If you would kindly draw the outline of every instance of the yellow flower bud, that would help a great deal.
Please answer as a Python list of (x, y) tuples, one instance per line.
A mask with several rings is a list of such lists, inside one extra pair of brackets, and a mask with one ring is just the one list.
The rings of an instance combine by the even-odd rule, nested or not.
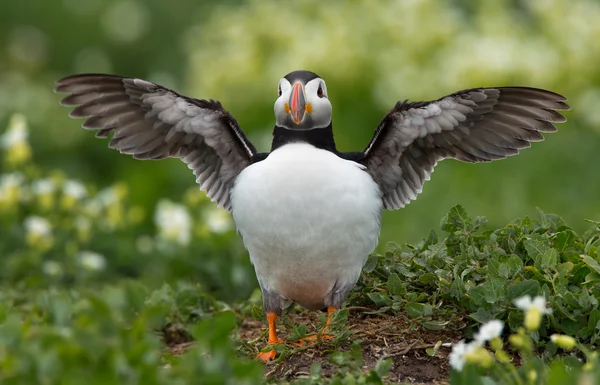
[(522, 336), (518, 334), (514, 334), (509, 337), (509, 341), (514, 347), (518, 349), (521, 348), (525, 348), (527, 347), (527, 343), (523, 336)]
[(510, 356), (504, 351), (497, 351), (495, 355), (496, 355), (497, 360), (503, 363), (509, 363), (511, 360)]
[(573, 337), (565, 335), (553, 334), (551, 337), (551, 341), (558, 346), (564, 349), (565, 350), (570, 350), (574, 348), (576, 346), (577, 342)]
[(54, 197), (52, 193), (45, 193), (38, 196), (38, 203), (41, 209), (41, 210), (46, 211), (50, 210), (53, 207), (54, 203)]
[(531, 308), (527, 310), (525, 316), (524, 325), (527, 329), (531, 331), (535, 331), (539, 328), (541, 321), (542, 317), (542, 313), (539, 309), (535, 307), (531, 307)]
[(500, 351), (502, 351), (503, 347), (502, 340), (501, 341), (500, 337), (496, 337), (489, 341), (491, 347), (497, 352)]
[(494, 361), (493, 357), (490, 352), (483, 347), (479, 347), (472, 352), (466, 355), (466, 362), (471, 363), (477, 364), (483, 368), (487, 368), (491, 367)]
[(32, 151), (29, 145), (26, 141), (19, 141), (8, 148), (5, 154), (6, 163), (14, 167), (20, 166), (28, 161), (31, 157)]
[(74, 208), (77, 202), (76, 198), (72, 196), (68, 195), (63, 195), (61, 198), (61, 207), (66, 211), (68, 211)]

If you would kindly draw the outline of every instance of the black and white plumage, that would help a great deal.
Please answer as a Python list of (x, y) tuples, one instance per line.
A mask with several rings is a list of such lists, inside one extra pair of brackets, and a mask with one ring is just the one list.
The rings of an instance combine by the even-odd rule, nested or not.
[(541, 133), (557, 131), (553, 124), (567, 121), (557, 110), (569, 110), (564, 97), (549, 91), (524, 87), (500, 87), (496, 88), (478, 88), (461, 91), (432, 102), (399, 102), (380, 123), (373, 138), (365, 150), (363, 162), (382, 189), (385, 209), (396, 209), (404, 207), (422, 191), (423, 184), (429, 177), (438, 161), (448, 158), (474, 163), (502, 159), (518, 153), (520, 149), (530, 147), (531, 143), (545, 139)]
[[(115, 131), (109, 146), (140, 159), (181, 158), (193, 170), (202, 189), (218, 204), (232, 212), (235, 223), (253, 262), (262, 291), (266, 312), (278, 313), (289, 299), (311, 309), (339, 308), (358, 279), (367, 257), (377, 245), (383, 209), (398, 209), (415, 199), (438, 162), (447, 158), (476, 163), (506, 158), (542, 139), (542, 133), (555, 131), (554, 123), (564, 122), (565, 118), (557, 111), (570, 109), (563, 96), (545, 90), (522, 87), (478, 88), (461, 91), (431, 102), (399, 102), (380, 122), (371, 141), (363, 152), (343, 153), (336, 149), (331, 123), (332, 109), (324, 80), (310, 71), (294, 71), (280, 80), (274, 110), (276, 122), (270, 154), (258, 154), (232, 116), (217, 102), (190, 98), (144, 80), (107, 75), (78, 75), (60, 79), (55, 90), (68, 94), (61, 103), (75, 107), (70, 116), (87, 118), (84, 128), (99, 130), (97, 136), (104, 137)], [(276, 336), (268, 340), (275, 344)]]
[(174, 157), (182, 159), (195, 174), (196, 181), (212, 200), (222, 207), (230, 210), (230, 192), (238, 173), (253, 161), (256, 151), (235, 120), (217, 101), (189, 98), (148, 81), (111, 75), (88, 74), (71, 76), (60, 80), (56, 87), (56, 92), (64, 92), (70, 94), (61, 100), (61, 104), (76, 107), (69, 115), (75, 118), (85, 117), (84, 128), (98, 131), (96, 136), (103, 138), (114, 132), (109, 146), (123, 153), (132, 155), (135, 159), (159, 159)]

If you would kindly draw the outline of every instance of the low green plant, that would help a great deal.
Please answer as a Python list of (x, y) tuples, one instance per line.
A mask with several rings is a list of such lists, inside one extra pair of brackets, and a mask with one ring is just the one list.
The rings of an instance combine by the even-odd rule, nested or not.
[(594, 227), (580, 236), (555, 215), (542, 213), (538, 208), (538, 218), (534, 220), (526, 216), (498, 229), (485, 229), (486, 220), (482, 217), (471, 219), (458, 204), (442, 219), (441, 228), (448, 236), (440, 241), (434, 230), (417, 245), (391, 245), (388, 253), (370, 256), (358, 288), (350, 297), (349, 302), (354, 305), (376, 305), (379, 312), (389, 312), (408, 315), (415, 327), (437, 330), (449, 327), (475, 326), (493, 319), (506, 320), (511, 330), (516, 331), (523, 323), (523, 315), (514, 304), (514, 300), (523, 296), (544, 296), (555, 311), (546, 320), (534, 336), (535, 341), (554, 333), (565, 333), (595, 346), (600, 335), (600, 312), (598, 300), (600, 296), (600, 267), (598, 249), (600, 242), (600, 225), (594, 221)]

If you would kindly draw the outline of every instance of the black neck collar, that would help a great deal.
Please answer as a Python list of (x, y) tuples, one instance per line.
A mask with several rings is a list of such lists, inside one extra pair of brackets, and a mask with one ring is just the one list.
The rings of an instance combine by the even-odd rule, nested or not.
[(286, 144), (297, 142), (302, 142), (310, 144), (320, 149), (328, 150), (337, 154), (338, 152), (335, 145), (331, 122), (327, 127), (309, 130), (297, 130), (299, 131), (290, 130), (277, 126), (274, 129), (271, 150), (272, 151)]

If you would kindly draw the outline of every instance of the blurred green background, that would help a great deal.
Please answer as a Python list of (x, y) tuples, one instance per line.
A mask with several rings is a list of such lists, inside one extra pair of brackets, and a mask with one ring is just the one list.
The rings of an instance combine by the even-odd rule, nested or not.
[[(217, 99), (230, 111), (260, 150), (268, 150), (274, 121), (272, 110), (279, 78), (295, 69), (310, 69), (325, 79), (334, 110), (333, 125), (340, 151), (362, 150), (369, 141), (380, 119), (399, 100), (430, 100), (469, 87), (519, 85), (549, 89), (567, 96), (573, 110), (566, 113), (569, 122), (559, 126), (559, 131), (515, 157), (503, 161), (476, 165), (447, 160), (439, 164), (418, 200), (398, 212), (385, 212), (380, 249), (388, 242), (414, 242), (439, 225), (440, 218), (455, 204), (461, 203), (471, 215), (487, 215), (491, 226), (501, 225), (519, 216), (535, 215), (535, 206), (560, 215), (579, 232), (587, 228), (584, 218), (600, 220), (600, 65), (600, 2), (593, 0), (515, 0), (327, 1), (309, 0), (290, 2), (271, 0), (234, 1), (162, 0), (27, 0), (0, 2), (0, 135), (15, 112), (26, 116), (33, 159), (41, 173), (61, 170), (63, 174), (100, 189), (119, 181), (128, 188), (128, 200), (145, 213), (134, 231), (119, 238), (98, 238), (94, 251), (103, 252), (114, 270), (128, 276), (136, 276), (157, 258), (132, 256), (139, 251), (117, 252), (111, 240), (139, 245), (140, 236), (154, 231), (153, 211), (161, 198), (179, 202), (194, 184), (194, 176), (180, 160), (137, 161), (107, 149), (107, 142), (80, 128), (81, 121), (70, 120), (52, 90), (55, 80), (66, 75), (85, 72), (112, 73), (151, 80), (190, 96)], [(216, 241), (206, 237), (177, 252), (160, 251), (165, 258), (176, 252), (183, 256), (178, 275), (194, 279), (197, 270), (214, 277), (211, 287), (228, 291), (227, 297), (244, 296), (256, 285), (240, 240), (229, 230)], [(7, 224), (2, 235), (3, 259), (22, 243), (11, 242), (13, 229)], [(32, 208), (10, 219), (19, 222)], [(159, 264), (151, 277), (161, 277)], [(56, 250), (57, 261), (64, 251)], [(194, 217), (202, 222), (201, 212)]]

